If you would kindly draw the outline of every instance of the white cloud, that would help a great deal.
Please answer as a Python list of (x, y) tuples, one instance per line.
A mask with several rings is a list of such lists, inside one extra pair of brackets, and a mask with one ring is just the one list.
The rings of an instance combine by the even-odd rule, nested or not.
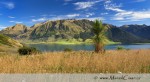
[(35, 19), (30, 20), (33, 22), (42, 22), (48, 20), (48, 19), (44, 17), (43, 18)]
[(114, 15), (113, 20), (125, 20), (134, 21), (146, 19), (150, 19), (150, 11), (129, 11), (123, 10), (118, 12)]
[(110, 10), (118, 12), (121, 12), (125, 10), (119, 9), (121, 6), (122, 8), (122, 4), (116, 5), (118, 4), (114, 3), (110, 0), (109, 0), (105, 2), (104, 6), (106, 10)]
[(4, 5), (6, 8), (10, 9), (14, 9), (15, 8), (15, 4), (12, 2), (0, 2), (0, 4)]
[(88, 13), (84, 16), (89, 17), (95, 15), (95, 13)]
[(74, 13), (75, 14), (71, 14), (63, 15), (55, 16), (49, 19), (55, 20), (68, 19), (76, 18), (80, 16), (80, 14)]
[(73, 4), (78, 7), (75, 9), (78, 10), (90, 8), (92, 7), (97, 3), (103, 0), (96, 0), (98, 1), (93, 1), (81, 2), (77, 2)]
[(102, 17), (95, 17), (91, 18), (86, 18), (89, 20), (93, 21), (97, 19), (100, 20), (106, 20)]
[(0, 30), (8, 27), (1, 25), (0, 26)]
[(108, 8), (106, 7), (107, 10), (110, 10), (118, 12), (124, 12), (126, 11), (119, 8), (115, 8), (111, 7)]
[(147, 10), (141, 11), (130, 11), (121, 9), (120, 7), (123, 7), (120, 5), (113, 4), (110, 0), (108, 4), (108, 2), (104, 3), (106, 4), (104, 5), (106, 10), (110, 10), (116, 12), (116, 13), (112, 18), (112, 20), (114, 20), (127, 21), (125, 20), (130, 21), (139, 21), (145, 19), (150, 19), (150, 10), (145, 11)]
[(14, 18), (16, 17), (10, 16), (7, 17), (10, 18)]
[(74, 18), (80, 16), (80, 14), (69, 14), (65, 16), (68, 18)]
[(17, 23), (15, 24), (20, 23), (24, 23), (20, 21), (9, 21), (9, 22), (13, 23)]
[(106, 11), (105, 13), (101, 13), (101, 15), (107, 15), (108, 13)]
[(102, 17), (91, 17), (89, 18), (77, 18), (80, 19), (85, 19), (93, 21), (97, 19), (102, 20), (106, 20)]
[(135, 19), (143, 19), (150, 18), (150, 11), (140, 11), (136, 12), (133, 12), (132, 16), (133, 15), (132, 17)]
[(125, 20), (124, 17), (113, 17), (112, 20)]

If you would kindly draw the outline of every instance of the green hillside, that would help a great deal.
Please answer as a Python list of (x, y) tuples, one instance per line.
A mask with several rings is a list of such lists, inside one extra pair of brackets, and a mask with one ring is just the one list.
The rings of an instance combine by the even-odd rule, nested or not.
[(13, 39), (10, 38), (10, 37), (0, 34), (0, 45), (2, 46), (3, 45), (13, 47), (21, 47), (23, 45), (21, 44), (17, 41)]

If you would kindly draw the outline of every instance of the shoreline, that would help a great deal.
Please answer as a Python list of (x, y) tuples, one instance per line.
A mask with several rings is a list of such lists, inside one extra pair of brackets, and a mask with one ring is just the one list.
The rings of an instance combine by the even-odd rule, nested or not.
[[(29, 42), (25, 43), (24, 41), (24, 44), (56, 44), (67, 45), (71, 45), (84, 44), (94, 44), (91, 42), (69, 42), (65, 41), (67, 42), (63, 41), (65, 42)], [(118, 44), (122, 44), (119, 42), (109, 42), (105, 45)]]
[[(93, 44), (93, 42), (76, 42), (62, 41), (50, 42), (46, 42), (42, 41), (44, 42), (40, 41), (38, 42), (30, 41), (24, 42), (20, 41), (20, 43), (27, 44), (54, 44), (67, 45), (72, 45), (85, 44)], [(119, 42), (107, 41), (109, 42), (105, 45), (113, 45), (117, 44), (128, 45), (137, 45), (146, 44), (150, 44), (150, 43), (123, 43)]]

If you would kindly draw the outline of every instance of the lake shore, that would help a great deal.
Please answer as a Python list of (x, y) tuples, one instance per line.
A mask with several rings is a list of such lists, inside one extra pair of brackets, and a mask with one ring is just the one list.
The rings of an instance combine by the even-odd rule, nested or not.
[(150, 50), (148, 49), (142, 49), (140, 50), (106, 50), (106, 53), (104, 54), (99, 54), (95, 53), (92, 51), (82, 51), (62, 52), (45, 52), (41, 54), (35, 54), (26, 56), (22, 56), (15, 54), (8, 54), (2, 55), (1, 53), (0, 59), (1, 63), (0, 64), (0, 73), (150, 73)]
[[(93, 44), (93, 42), (75, 42), (61, 41), (58, 41), (54, 42), (23, 42), (21, 43), (28, 44), (59, 44), (66, 45), (70, 45), (83, 44)], [(118, 42), (109, 41), (107, 44), (107, 45), (112, 44), (120, 44), (122, 43)]]

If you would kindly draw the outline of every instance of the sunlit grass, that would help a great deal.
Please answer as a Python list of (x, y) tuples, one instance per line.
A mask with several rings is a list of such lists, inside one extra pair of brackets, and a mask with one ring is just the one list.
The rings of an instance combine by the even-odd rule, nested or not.
[[(84, 41), (78, 41), (75, 39), (70, 39), (72, 40), (63, 39), (65, 40), (52, 41), (54, 42), (47, 41), (43, 42), (45, 41), (41, 42), (43, 41), (34, 41), (26, 40), (28, 41), (24, 40), (20, 40), (21, 43), (32, 44), (56, 44), (69, 45), (83, 44), (93, 44), (93, 40), (92, 39), (88, 39)], [(114, 42), (109, 40), (108, 39), (107, 44), (121, 44), (121, 42)]]
[(108, 50), (104, 55), (100, 54), (97, 54), (93, 52), (86, 51), (82, 51), (64, 52), (52, 52), (35, 55), (26, 56), (22, 56), (14, 54), (6, 54), (2, 56), (0, 56), (0, 73), (119, 73), (117, 72), (126, 73), (150, 73), (150, 50)]

